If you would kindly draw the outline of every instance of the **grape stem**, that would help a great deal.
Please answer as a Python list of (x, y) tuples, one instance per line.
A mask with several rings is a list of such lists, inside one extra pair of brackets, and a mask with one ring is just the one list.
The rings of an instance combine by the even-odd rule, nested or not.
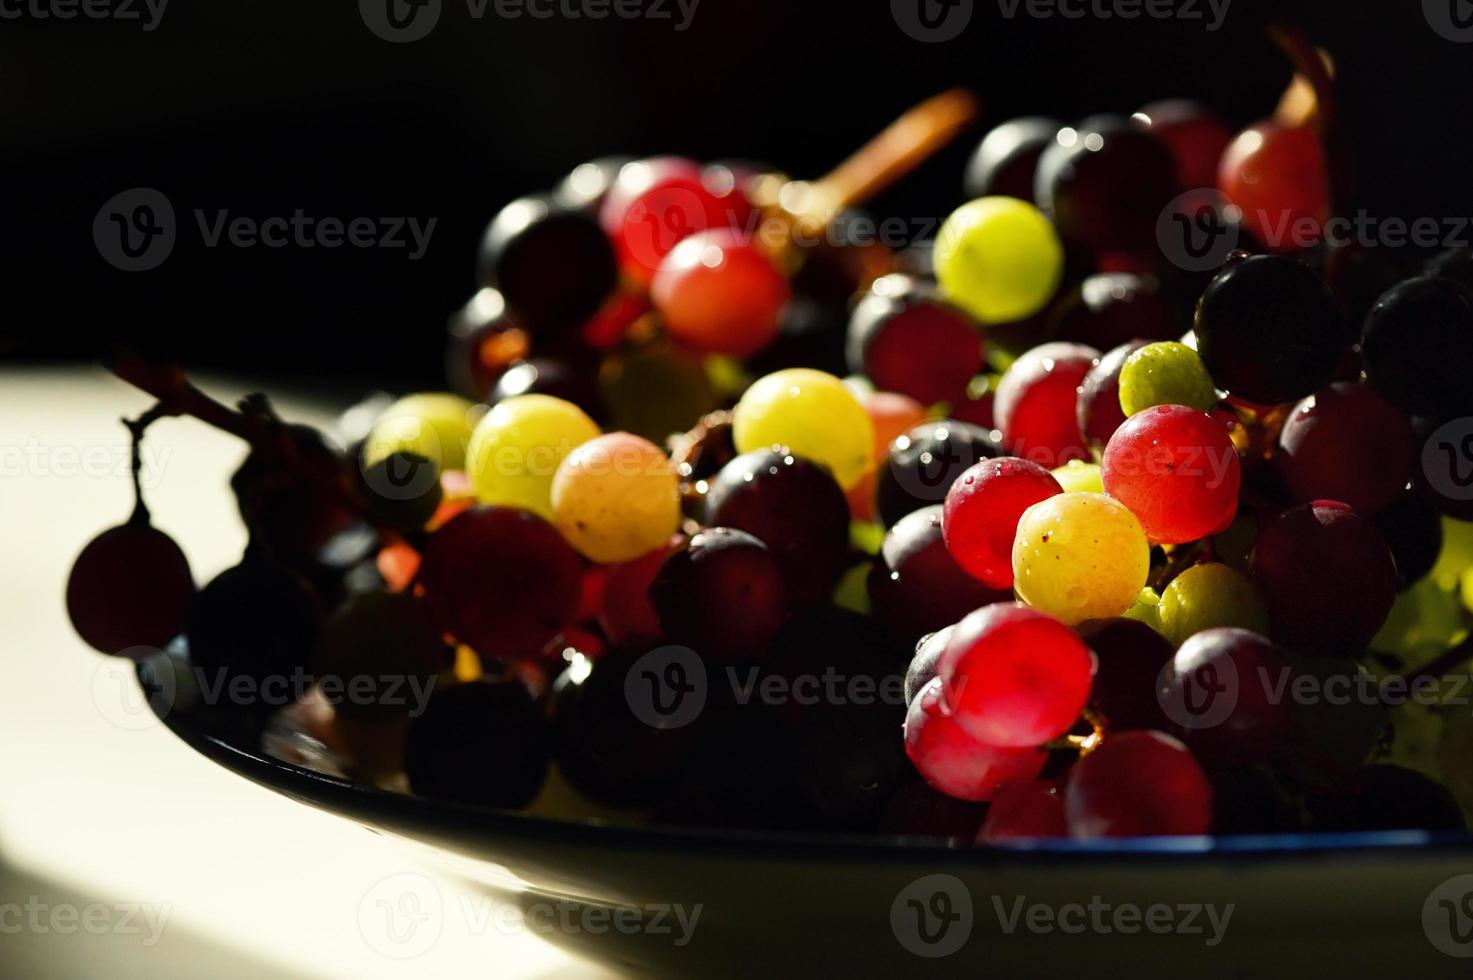
[(156, 405), (134, 420), (122, 419), (122, 423), (128, 428), (131, 436), (131, 451), (130, 470), (134, 493), (135, 505), (129, 523), (139, 526), (147, 526), (151, 524), (151, 514), (146, 504), (141, 483), (142, 460), (141, 453), (142, 440), (149, 425), (166, 414), (160, 405)]
[(1290, 61), (1298, 74), (1308, 82), (1313, 91), (1316, 104), (1312, 122), (1324, 147), (1329, 180), (1329, 208), (1331, 216), (1344, 214), (1344, 206), (1352, 197), (1350, 158), (1345, 146), (1333, 76), (1320, 53), (1302, 28), (1276, 21), (1268, 26), (1268, 37)]
[(1050, 750), (1077, 750), (1082, 757), (1095, 750), (1103, 742), (1108, 730), (1108, 722), (1102, 714), (1092, 709), (1086, 709), (1081, 717), (1092, 726), (1093, 731), (1088, 735), (1067, 735), (1047, 743), (1044, 748)]
[(1400, 676), (1410, 684), (1424, 678), (1440, 679), (1452, 670), (1473, 658), (1473, 634), (1445, 652), (1432, 662), (1414, 671)]

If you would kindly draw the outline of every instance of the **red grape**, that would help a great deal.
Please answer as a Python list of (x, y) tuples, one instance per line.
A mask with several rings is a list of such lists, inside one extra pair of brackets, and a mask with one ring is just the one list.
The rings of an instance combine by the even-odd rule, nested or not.
[(165, 646), (184, 631), (195, 588), (186, 557), (170, 536), (144, 522), (130, 522), (101, 533), (85, 547), (73, 565), (66, 587), (67, 612), (80, 638), (96, 649), (112, 656), (135, 650), (140, 658)]
[(923, 689), (910, 705), (904, 728), (906, 754), (932, 788), (958, 799), (981, 802), (991, 799), (1006, 785), (1036, 779), (1047, 759), (1047, 753), (1038, 747), (1005, 747), (986, 744), (973, 738), (958, 725), (946, 706), (942, 680), (936, 677)]
[(792, 294), (788, 280), (774, 262), (735, 228), (715, 228), (688, 236), (664, 257), (652, 283), (652, 300), (672, 339), (693, 350), (747, 357), (767, 346), (778, 334), (782, 314)]
[(1298, 500), (1334, 499), (1347, 503), (1361, 515), (1371, 516), (1398, 498), (1413, 475), (1417, 454), (1412, 425), (1405, 416), (1366, 385), (1338, 382), (1296, 404), (1279, 436), (1279, 461), (1288, 487)]
[(1095, 349), (1076, 344), (1051, 343), (1033, 349), (1015, 361), (999, 382), (994, 409), (997, 422), (1005, 445), (1012, 454), (1028, 459), (1048, 469), (1055, 469), (1072, 459), (1089, 460), (1089, 453), (1077, 419), (1077, 389), (1099, 360), (1101, 354)]
[(1139, 252), (1155, 246), (1155, 230), (1158, 217), (1178, 192), (1176, 163), (1164, 142), (1121, 117), (1095, 117), (1075, 127), (1060, 130), (1054, 143), (1043, 153), (1037, 169), (1035, 194), (1040, 206), (1054, 221), (1063, 239), (1093, 252)]
[(1161, 677), (1161, 697), (1177, 722), (1176, 733), (1203, 763), (1214, 766), (1241, 767), (1265, 762), (1289, 735), (1294, 725), (1293, 703), (1285, 686), (1290, 681), (1287, 662), (1270, 641), (1246, 629), (1216, 628), (1202, 631), (1189, 638), (1176, 653), (1169, 671)]
[(1165, 405), (1146, 410), (1129, 419), (1112, 437), (1103, 456), (1102, 473), (1106, 492), (1134, 512), (1152, 543), (1185, 544), (1226, 529), (1236, 516), (1241, 479), (1241, 463), (1227, 430), (1220, 420), (1190, 407)]
[(1147, 105), (1134, 115), (1133, 121), (1153, 133), (1165, 143), (1176, 161), (1180, 186), (1186, 189), (1210, 188), (1216, 185), (1219, 163), (1233, 136), (1226, 124), (1206, 107), (1190, 100), (1179, 99), (1158, 102)]
[(1091, 448), (1102, 448), (1126, 420), (1120, 399), (1120, 375), (1129, 356), (1147, 344), (1147, 340), (1141, 339), (1124, 344), (1109, 351), (1085, 378), (1079, 389), (1076, 408), (1078, 425)]
[(938, 673), (957, 722), (974, 737), (995, 745), (1018, 747), (1037, 746), (1067, 732), (1075, 724), (1089, 697), (1096, 659), (1075, 632), (1048, 615), (1018, 603), (997, 603), (972, 613), (959, 623), (942, 656)]
[(666, 636), (673, 642), (691, 647), (704, 659), (713, 662), (734, 662), (764, 654), (783, 621), (784, 599), (780, 570), (768, 549), (761, 541), (746, 532), (725, 528), (709, 528), (694, 535), (687, 546), (665, 559), (648, 592)]
[(1062, 838), (1069, 835), (1061, 783), (1053, 780), (1039, 780), (1034, 782), (1010, 784), (999, 791), (992, 800), (985, 820), (977, 837), (977, 844), (995, 844), (1020, 840)]
[(1103, 351), (1135, 339), (1152, 340), (1177, 340), (1186, 329), (1180, 314), (1159, 292), (1156, 282), (1129, 273), (1116, 272), (1096, 274), (1086, 279), (1072, 295), (1061, 303), (1054, 317), (1054, 335), (1062, 340), (1080, 343)]
[(658, 616), (649, 598), (649, 588), (667, 558), (683, 545), (683, 536), (676, 536), (667, 545), (629, 562), (608, 566), (601, 608), (598, 613), (598, 623), (611, 645), (624, 649), (641, 646), (651, 648), (664, 638)]
[(848, 359), (850, 370), (867, 375), (878, 389), (907, 395), (925, 405), (964, 402), (969, 384), (983, 369), (983, 346), (980, 328), (966, 313), (942, 300), (933, 286), (923, 286), (903, 275), (888, 275), (875, 281), (869, 294), (857, 304), (848, 328)]
[(1012, 552), (1018, 524), (1023, 512), (1037, 502), (1064, 491), (1052, 474), (1035, 463), (1015, 458), (984, 461), (969, 469), (952, 485), (944, 507), (943, 530), (947, 547), (959, 567), (992, 589), (1010, 589), (1013, 584)]
[(1196, 835), (1206, 834), (1211, 826), (1212, 792), (1207, 777), (1188, 749), (1179, 741), (1158, 732), (1127, 732), (1107, 736), (1098, 748), (1081, 758), (1069, 773), (1065, 790), (1065, 809), (1071, 835), (1080, 841), (1109, 837)]
[(1313, 246), (1319, 241), (1330, 212), (1324, 149), (1318, 135), (1310, 128), (1290, 128), (1265, 121), (1245, 131), (1232, 141), (1223, 155), (1218, 169), (1218, 187), (1243, 213), (1243, 223), (1256, 239), (1275, 252), (1292, 252)]

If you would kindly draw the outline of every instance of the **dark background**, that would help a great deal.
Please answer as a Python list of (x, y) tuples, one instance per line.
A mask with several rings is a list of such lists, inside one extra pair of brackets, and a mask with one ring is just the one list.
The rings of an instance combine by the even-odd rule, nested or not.
[[(474, 248), (486, 220), (511, 197), (548, 187), (584, 159), (614, 153), (760, 158), (799, 176), (818, 176), (910, 104), (953, 84), (972, 87), (984, 100), (984, 127), (1027, 112), (1072, 119), (1176, 96), (1198, 97), (1241, 126), (1270, 114), (1291, 70), (1263, 36), (1260, 4), (1235, 0), (1222, 29), (1209, 34), (1201, 22), (1002, 19), (996, 0), (978, 0), (971, 25), (958, 40), (939, 44), (915, 42), (898, 28), (886, 0), (701, 0), (690, 29), (678, 34), (670, 21), (472, 20), (463, 0), (447, 0), (438, 26), (424, 41), (392, 45), (369, 33), (353, 1), (258, 0), (245, 4), (174, 0), (152, 33), (129, 21), (0, 19), (0, 270), (7, 299), (0, 307), (0, 353), (25, 359), (92, 358), (118, 340), (147, 344), (191, 365), (298, 381), (355, 375), (388, 386), (441, 386), (445, 317), (474, 291)], [(1473, 215), (1473, 45), (1456, 45), (1431, 31), (1416, 0), (1381, 3), (1326, 2), (1273, 5), (1300, 20), (1337, 56), (1359, 180), (1358, 205), (1377, 215), (1403, 217)], [(427, 255), (411, 263), (403, 250), (202, 247), (190, 212), (197, 207), (259, 218), (283, 215), (438, 217)], [(137, 185), (161, 189), (179, 212), (180, 242), (160, 269), (130, 275), (105, 264), (92, 244), (92, 218), (109, 196)], [(873, 205), (879, 215), (943, 216), (962, 201), (960, 175), (971, 137)]]

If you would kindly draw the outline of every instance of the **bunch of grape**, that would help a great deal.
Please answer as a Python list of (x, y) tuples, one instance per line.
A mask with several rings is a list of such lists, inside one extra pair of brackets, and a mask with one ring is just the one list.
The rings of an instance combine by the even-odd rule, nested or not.
[[(363, 779), (405, 774), (414, 793), (487, 805), (609, 810), (671, 823), (945, 834), (994, 843), (1028, 837), (1163, 835), (1462, 824), (1435, 765), (1407, 772), (1385, 707), (1299, 704), (1286, 692), (1393, 671), (1446, 670), (1467, 659), (1464, 596), (1473, 597), (1473, 513), (1423, 466), (1428, 436), (1473, 413), (1465, 377), (1473, 355), (1473, 256), (1447, 256), (1366, 306), (1325, 248), (1236, 251), (1205, 280), (1171, 265), (1157, 231), (1178, 210), (1215, 206), (1250, 244), (1271, 212), (1323, 220), (1331, 198), (1321, 140), (1308, 124), (1264, 123), (1237, 137), (1205, 108), (1173, 101), (1067, 126), (1034, 117), (1002, 124), (983, 138), (965, 178), (969, 196), (926, 249), (800, 240), (804, 201), (838, 184), (794, 182), (760, 164), (608, 159), (578, 166), (554, 192), (513, 201), (490, 222), (480, 253), (481, 290), (450, 323), (450, 380), (457, 391), (375, 400), (348, 413), (334, 438), (282, 423), (258, 400), (232, 413), (165, 371), (124, 374), (160, 397), (163, 414), (196, 414), (249, 439), (254, 452), (233, 482), (252, 541), (241, 563), (195, 593), (182, 553), (141, 514), (82, 553), (67, 594), (79, 633), (105, 653), (137, 655), (187, 633), (192, 666), (252, 685), (297, 674), (332, 705), (321, 733)], [(428, 700), (403, 705), (378, 696), (385, 678), (411, 679)], [(1437, 755), (1455, 791), (1473, 784), (1454, 746)], [(216, 703), (262, 723), (261, 703)], [(1180, 193), (1216, 187), (1226, 206)], [(830, 228), (848, 219), (833, 205), (817, 212)]]

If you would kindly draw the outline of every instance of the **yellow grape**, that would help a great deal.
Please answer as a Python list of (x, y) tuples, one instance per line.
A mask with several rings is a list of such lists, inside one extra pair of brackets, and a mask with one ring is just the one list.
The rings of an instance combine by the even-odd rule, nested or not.
[(551, 492), (553, 478), (564, 458), (575, 448), (599, 436), (600, 429), (579, 407), (569, 402), (539, 393), (509, 397), (498, 402), (481, 420), (470, 438), (467, 469), (480, 504), (523, 508), (551, 521), (552, 517)]
[(1257, 588), (1247, 577), (1224, 564), (1206, 563), (1187, 569), (1168, 586), (1162, 595), (1159, 607), (1160, 633), (1178, 647), (1197, 632), (1218, 627), (1236, 627), (1267, 636), (1270, 629), (1268, 612)]
[(843, 489), (852, 489), (872, 466), (874, 450), (874, 433), (871, 418), (849, 387), (836, 377), (817, 370), (797, 368), (772, 373), (751, 384), (735, 408), (733, 432), (737, 451), (745, 453), (783, 446), (792, 453), (827, 466)]
[(1052, 474), (1065, 492), (1086, 492), (1104, 494), (1101, 465), (1075, 460), (1071, 460), (1065, 465), (1053, 470)]
[(463, 397), (445, 393), (422, 393), (403, 397), (391, 405), (379, 416), (363, 446), (363, 464), (366, 468), (399, 451), (414, 453), (431, 461), (442, 471), (464, 469), (468, 444), (479, 413), (479, 407)]
[(1099, 494), (1075, 492), (1055, 496), (1030, 507), (1021, 518), (1014, 543), (1013, 558), (1016, 592), (1026, 603), (1071, 625), (1088, 620), (1118, 617), (1136, 605), (1149, 573), (1149, 545), (1140, 523), (1129, 510), (1115, 500)]
[(662, 547), (678, 529), (681, 520), (678, 478), (674, 465), (661, 449), (643, 438), (627, 433), (613, 433), (588, 441), (568, 454), (552, 479), (551, 498), (555, 524), (571, 545), (586, 557), (602, 565), (630, 561)]
[(1005, 197), (985, 197), (964, 205), (952, 214), (938, 232), (934, 252), (934, 266), (943, 294), (983, 323), (1010, 323), (1026, 319), (1044, 308), (1056, 290), (1063, 275), (1064, 251), (1054, 227), (1036, 207), (1024, 201)]

